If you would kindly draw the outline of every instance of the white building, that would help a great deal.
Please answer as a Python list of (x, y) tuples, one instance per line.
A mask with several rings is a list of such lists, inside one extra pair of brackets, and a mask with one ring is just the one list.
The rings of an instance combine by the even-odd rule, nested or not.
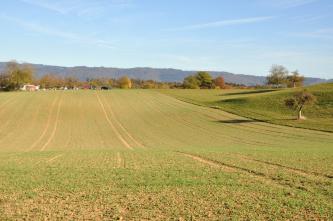
[(29, 84), (24, 85), (21, 89), (23, 91), (36, 91), (40, 90), (40, 86)]

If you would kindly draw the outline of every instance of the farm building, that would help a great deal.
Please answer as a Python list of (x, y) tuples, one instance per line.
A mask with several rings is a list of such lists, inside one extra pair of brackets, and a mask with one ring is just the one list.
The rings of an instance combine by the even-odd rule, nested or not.
[(38, 91), (40, 88), (39, 84), (38, 86), (36, 85), (28, 84), (26, 85), (22, 85), (24, 86), (20, 89), (23, 91)]

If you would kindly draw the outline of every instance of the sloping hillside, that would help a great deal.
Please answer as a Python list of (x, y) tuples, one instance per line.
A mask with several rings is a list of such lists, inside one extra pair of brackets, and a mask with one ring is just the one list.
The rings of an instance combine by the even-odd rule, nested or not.
[(300, 121), (295, 120), (296, 113), (284, 106), (284, 100), (302, 89), (269, 90), (205, 90), (185, 90), (163, 91), (163, 93), (167, 93), (180, 99), (190, 102), (222, 109), (232, 113), (258, 120), (284, 125), (306, 128), (333, 132), (333, 83), (327, 83), (307, 87), (306, 89), (314, 94), (317, 98), (317, 102), (315, 105), (305, 108), (304, 113), (308, 120)]

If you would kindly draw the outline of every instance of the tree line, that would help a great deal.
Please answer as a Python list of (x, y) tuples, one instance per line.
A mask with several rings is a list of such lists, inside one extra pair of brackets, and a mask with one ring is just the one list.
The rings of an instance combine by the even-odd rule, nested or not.
[[(65, 88), (70, 89), (81, 88), (85, 89), (118, 88), (127, 89), (131, 88), (150, 89), (171, 89), (175, 88), (196, 89), (225, 89), (237, 87), (240, 88), (246, 88), (245, 85), (234, 84), (225, 82), (224, 78), (220, 76), (213, 78), (209, 72), (201, 71), (184, 78), (183, 82), (161, 82), (150, 80), (132, 79), (126, 76), (123, 76), (117, 79), (115, 78), (89, 78), (83, 81), (73, 76), (62, 77), (58, 75), (50, 73), (45, 75), (40, 78), (36, 78), (34, 68), (28, 64), (20, 64), (14, 61), (7, 63), (4, 73), (0, 73), (0, 90), (4, 90), (8, 91), (15, 90), (19, 90), (23, 85), (28, 84), (40, 85), (41, 88), (46, 89), (61, 89)], [(296, 71), (290, 73), (283, 65), (273, 65), (267, 78), (267, 86), (276, 88), (285, 87), (302, 87), (304, 82), (304, 77)]]
[(9, 91), (18, 90), (27, 84), (39, 85), (43, 89), (74, 89), (78, 88), (85, 89), (101, 89), (105, 88), (108, 89), (115, 88), (128, 89), (132, 88), (141, 89), (163, 89), (186, 88), (204, 88), (208, 89), (213, 88), (224, 88), (231, 87), (233, 84), (226, 84), (223, 77), (218, 77), (214, 79), (212, 77), (208, 72), (199, 72), (192, 76), (186, 77), (183, 82), (160, 82), (153, 80), (132, 79), (127, 76), (123, 76), (117, 79), (115, 78), (88, 78), (83, 81), (73, 76), (62, 77), (53, 73), (46, 74), (39, 78), (35, 78), (35, 71), (32, 65), (26, 64), (20, 64), (14, 61), (12, 61), (7, 63), (5, 70), (0, 75), (0, 90), (5, 91)]
[(183, 80), (183, 87), (187, 89), (200, 89), (198, 88), (205, 89), (209, 89), (218, 88), (222, 89), (225, 88), (226, 85), (223, 77), (221, 76), (214, 79), (213, 79), (211, 75), (207, 72), (199, 71), (201, 72), (197, 72), (195, 75), (191, 75), (187, 77)]
[(58, 75), (50, 73), (38, 78), (35, 75), (35, 70), (31, 65), (27, 64), (20, 64), (14, 61), (12, 61), (7, 63), (5, 70), (0, 74), (0, 90), (5, 91), (10, 91), (19, 90), (24, 85), (29, 84), (40, 85), (40, 88), (45, 89), (74, 89), (78, 88), (85, 89), (101, 89), (103, 88), (108, 89), (115, 88), (128, 89), (132, 88), (153, 89), (157, 89), (180, 88), (182, 83), (172, 82), (160, 82), (152, 80), (131, 79), (127, 76), (123, 76), (119, 78), (88, 78), (83, 81), (73, 76), (62, 77)]
[[(296, 70), (290, 73), (284, 66), (280, 65), (273, 65), (270, 70), (269, 74), (266, 78), (266, 87), (282, 88), (286, 87), (290, 88), (303, 87), (305, 78)], [(224, 89), (228, 88), (237, 87), (246, 88), (246, 85), (241, 85), (226, 83), (223, 77), (221, 76), (214, 78), (207, 72), (202, 72), (202, 71), (187, 77), (183, 79), (183, 88), (190, 89)]]
[(218, 76), (214, 79), (209, 72), (201, 71), (200, 71), (195, 74), (185, 77), (181, 86), (181, 88), (188, 89), (220, 89), (241, 88), (248, 88), (247, 86), (240, 84), (238, 84), (226, 82), (223, 76)]

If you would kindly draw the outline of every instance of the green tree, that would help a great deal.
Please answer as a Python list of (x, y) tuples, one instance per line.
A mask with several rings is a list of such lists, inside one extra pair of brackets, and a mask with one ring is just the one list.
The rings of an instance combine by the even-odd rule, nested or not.
[(208, 89), (212, 88), (213, 84), (213, 81), (211, 75), (207, 72), (206, 72), (201, 71), (196, 74), (196, 77), (199, 82), (200, 89), (201, 88)]
[(17, 61), (12, 61), (7, 63), (6, 68), (4, 75), (7, 80), (7, 84), (5, 87), (10, 90), (17, 90), (21, 88), (24, 84), (32, 83), (34, 71), (31, 65), (25, 64), (21, 65), (16, 62)]
[(297, 70), (293, 72), (292, 71), (291, 75), (287, 76), (287, 85), (288, 87), (292, 87), (294, 88), (303, 86), (304, 82), (304, 76), (300, 75), (298, 71)]
[(131, 79), (126, 76), (121, 77), (119, 80), (118, 78), (119, 87), (123, 89), (129, 89), (133, 86), (132, 85)]
[(8, 74), (6, 73), (0, 73), (0, 90), (9, 90), (9, 88), (8, 88), (10, 84), (10, 78)]
[(289, 108), (296, 110), (298, 114), (297, 117), (298, 120), (302, 120), (306, 118), (302, 116), (302, 111), (306, 105), (311, 105), (315, 103), (316, 101), (316, 97), (312, 94), (310, 93), (305, 90), (303, 91), (298, 93), (292, 98), (286, 99), (285, 101), (285, 105)]
[(282, 87), (286, 85), (286, 80), (289, 72), (288, 71), (284, 66), (280, 65), (273, 65), (270, 70), (270, 73), (267, 77), (267, 84), (270, 85), (277, 87)]
[(189, 89), (196, 89), (200, 88), (200, 83), (196, 76), (191, 75), (187, 77), (186, 77), (183, 82), (183, 84), (184, 88)]

